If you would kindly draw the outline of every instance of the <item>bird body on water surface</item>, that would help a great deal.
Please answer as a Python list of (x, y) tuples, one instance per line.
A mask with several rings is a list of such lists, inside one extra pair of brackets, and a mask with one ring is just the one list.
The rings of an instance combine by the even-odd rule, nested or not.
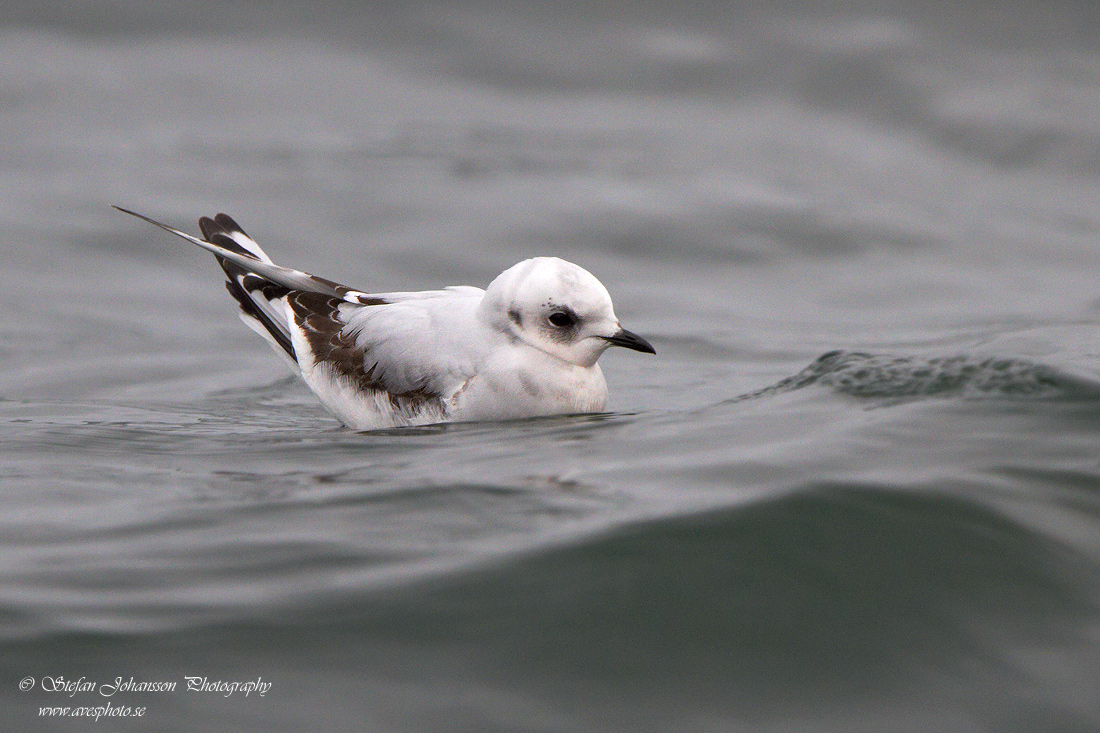
[(505, 419), (602, 411), (607, 403), (607, 386), (596, 360), (612, 345), (655, 354), (649, 342), (619, 326), (607, 289), (583, 267), (554, 257), (527, 259), (504, 271), (484, 289), (461, 286), (421, 292), (365, 293), (307, 273), (277, 266), (229, 215), (200, 218), (202, 240), (122, 207), (115, 207), (211, 251), (225, 272), (227, 289), (239, 304), (241, 320), (266, 340), (343, 424), (361, 430), (452, 421)]

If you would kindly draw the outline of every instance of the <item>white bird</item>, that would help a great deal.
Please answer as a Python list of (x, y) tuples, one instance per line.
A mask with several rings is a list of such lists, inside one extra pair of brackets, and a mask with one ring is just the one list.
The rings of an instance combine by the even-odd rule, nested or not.
[(359, 430), (452, 421), (493, 420), (602, 411), (607, 403), (607, 386), (597, 360), (612, 345), (655, 354), (649, 341), (619, 326), (608, 291), (592, 274), (575, 264), (554, 257), (529, 258), (504, 271), (484, 289), (462, 286), (430, 291), (368, 294), (301, 271), (278, 267), (232, 218), (224, 214), (199, 219), (203, 240), (126, 209), (116, 207), (212, 252), (226, 273), (228, 291), (239, 303), (242, 321), (263, 337), (344, 425)]

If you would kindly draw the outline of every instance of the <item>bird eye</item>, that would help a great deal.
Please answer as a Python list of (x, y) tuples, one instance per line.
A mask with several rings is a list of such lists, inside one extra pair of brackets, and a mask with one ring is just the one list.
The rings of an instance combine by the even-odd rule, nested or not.
[(548, 320), (550, 324), (558, 328), (567, 328), (573, 326), (575, 323), (575, 317), (570, 313), (562, 311), (555, 311), (548, 316)]

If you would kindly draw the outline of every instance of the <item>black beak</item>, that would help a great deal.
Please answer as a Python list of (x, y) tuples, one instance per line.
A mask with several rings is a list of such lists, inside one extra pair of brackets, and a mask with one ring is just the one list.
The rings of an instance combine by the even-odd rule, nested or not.
[(624, 329), (612, 336), (606, 337), (602, 337), (611, 344), (642, 352), (656, 354), (654, 347), (645, 339), (638, 335)]

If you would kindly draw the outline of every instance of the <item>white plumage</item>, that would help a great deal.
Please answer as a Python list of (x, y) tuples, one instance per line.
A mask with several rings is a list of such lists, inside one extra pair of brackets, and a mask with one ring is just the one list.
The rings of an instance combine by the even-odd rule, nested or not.
[(200, 219), (203, 240), (136, 213), (117, 207), (214, 253), (227, 275), (227, 288), (239, 303), (243, 322), (266, 339), (343, 424), (359, 430), (457, 420), (488, 420), (600, 411), (607, 405), (607, 387), (596, 359), (612, 344), (654, 354), (648, 341), (620, 327), (608, 292), (594, 276), (577, 265), (556, 258), (538, 257), (518, 263), (497, 277), (487, 288), (451, 287), (435, 291), (368, 294), (325, 279), (276, 265), (233, 219), (224, 214)]

